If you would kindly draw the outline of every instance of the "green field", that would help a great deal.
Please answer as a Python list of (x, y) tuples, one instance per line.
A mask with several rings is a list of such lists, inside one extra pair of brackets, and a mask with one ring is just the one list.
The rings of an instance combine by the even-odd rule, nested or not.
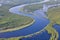
[(37, 4), (30, 4), (25, 6), (21, 8), (20, 7), (20, 11), (26, 13), (30, 13), (43, 8), (43, 4), (39, 3), (35, 3)]
[(35, 11), (43, 8), (43, 4), (48, 5), (46, 6), (50, 5), (59, 4), (60, 2), (59, 0), (57, 1), (52, 0), (48, 2), (40, 3), (30, 4), (25, 6), (21, 8), (20, 9), (21, 12), (27, 13), (31, 13)]
[[(30, 25), (35, 21), (31, 18), (26, 16), (23, 16), (15, 14), (9, 12), (9, 8), (10, 8), (14, 5), (4, 5), (0, 7), (0, 32), (13, 31), (13, 29), (16, 30), (21, 29), (28, 26), (29, 25)], [(8, 29), (8, 30), (7, 31), (7, 29)]]
[[(12, 13), (8, 12), (8, 9), (14, 6), (13, 5), (4, 5), (4, 6), (0, 7), (0, 28), (2, 28), (2, 29), (0, 29), (0, 30), (6, 30), (7, 31), (6, 29), (11, 29), (12, 28), (13, 29), (13, 28), (16, 28), (16, 27), (20, 29), (20, 27), (23, 27), (24, 28), (24, 26), (34, 21), (34, 20), (31, 18), (30, 17), (22, 16), (21, 15), (13, 14)], [(48, 12), (46, 13), (47, 14), (48, 19), (50, 20), (50, 23), (44, 28), (42, 31), (44, 31), (44, 29), (48, 32), (48, 34), (51, 34), (51, 36), (49, 40), (58, 40), (59, 37), (59, 33), (56, 31), (56, 29), (53, 27), (54, 24), (57, 24), (60, 25), (60, 6), (54, 7), (48, 9)], [(22, 10), (25, 11), (26, 8), (28, 10), (28, 12), (33, 12), (34, 11), (37, 10), (43, 7), (39, 4), (37, 5), (35, 4), (35, 5), (29, 5), (24, 7), (24, 9), (20, 9)], [(36, 35), (42, 32), (41, 31), (39, 31), (33, 34), (27, 35), (26, 36), (21, 36), (21, 37), (13, 37), (13, 38), (0, 38), (0, 40), (20, 40), (22, 38), (32, 37), (32, 35)], [(59, 2), (54, 2), (55, 1), (47, 2), (42, 4), (47, 4), (47, 5), (58, 4)], [(5, 32), (5, 31), (2, 31)], [(29, 19), (27, 20), (27, 19)], [(22, 26), (22, 25), (24, 25)], [(26, 22), (27, 21), (27, 22)], [(7, 24), (8, 24), (8, 25)]]
[[(44, 28), (48, 33), (48, 34), (52, 35), (51, 36), (49, 40), (58, 40), (59, 36), (59, 34), (53, 26), (55, 24), (56, 24), (60, 25), (60, 6), (57, 6), (49, 8), (47, 13), (46, 14), (48, 18), (50, 21), (50, 23)], [(42, 6), (40, 5), (37, 7), (36, 3), (34, 6), (33, 4), (31, 5), (25, 6), (25, 9), (29, 11), (27, 12), (32, 12), (38, 9), (42, 8)], [(58, 0), (57, 2), (53, 1), (51, 1), (43, 3), (41, 4), (52, 5), (56, 5), (60, 3), (60, 1)], [(44, 30), (43, 29), (43, 31), (44, 31)]]
[(54, 6), (56, 7), (49, 8), (47, 13), (46, 13), (48, 16), (49, 21), (50, 19), (50, 23), (51, 24), (47, 25), (46, 29), (50, 35), (51, 34), (52, 34), (50, 40), (58, 40), (59, 36), (59, 34), (56, 30), (56, 29), (53, 28), (53, 25), (56, 24), (60, 25), (60, 6)]
[(60, 24), (60, 6), (55, 6), (57, 7), (49, 8), (47, 13), (49, 20), (50, 20), (56, 23), (56, 24)]

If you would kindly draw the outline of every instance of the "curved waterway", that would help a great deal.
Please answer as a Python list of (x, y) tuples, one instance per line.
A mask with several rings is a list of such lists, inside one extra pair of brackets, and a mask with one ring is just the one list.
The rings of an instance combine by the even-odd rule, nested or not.
[[(35, 23), (25, 28), (21, 29), (21, 30), (12, 31), (12, 32), (5, 32), (5, 33), (0, 33), (0, 38), (20, 37), (19, 36), (26, 36), (26, 35), (32, 34), (37, 32), (40, 31), (46, 27), (46, 25), (48, 25), (49, 22), (49, 20), (45, 18), (46, 17), (46, 15), (43, 10), (37, 10), (32, 13), (32, 14), (26, 14), (19, 11), (20, 8), (26, 5), (20, 5), (20, 6), (13, 7), (11, 9), (9, 9), (10, 12), (14, 13), (19, 15), (27, 16), (33, 18), (36, 21), (34, 22)], [(41, 33), (41, 35), (40, 36), (38, 35), (39, 36), (39, 39), (41, 37), (41, 39), (40, 40), (45, 40), (45, 39), (43, 39), (43, 37), (46, 38), (46, 40), (48, 40), (49, 39), (49, 34), (48, 35), (46, 31), (44, 33)], [(53, 6), (57, 6), (60, 5), (59, 3), (58, 5), (50, 5), (44, 9), (44, 10), (47, 8), (48, 11), (48, 8), (53, 7)], [(46, 36), (44, 37), (44, 35)], [(43, 35), (41, 36), (41, 35)], [(27, 4), (26, 4), (27, 5)], [(42, 36), (43, 36), (43, 37)], [(48, 37), (48, 38), (47, 38)], [(28, 39), (29, 40), (29, 39)]]
[[(33, 18), (36, 21), (34, 22), (35, 23), (27, 27), (20, 30), (12, 31), (12, 32), (5, 32), (5, 33), (0, 33), (0, 38), (11, 38), (11, 37), (20, 37), (20, 36), (26, 36), (26, 35), (32, 34), (37, 32), (40, 31), (46, 27), (46, 25), (48, 25), (49, 22), (49, 20), (45, 18), (46, 16), (43, 10), (37, 10), (33, 12), (32, 14), (25, 14), (25, 13), (23, 13), (18, 10), (22, 7), (26, 5), (20, 5), (20, 6), (17, 6), (10, 9), (9, 9), (10, 12), (14, 13), (19, 15), (27, 16)], [(45, 32), (43, 32), (37, 36), (39, 36), (39, 38), (42, 38), (40, 40), (48, 40), (50, 36), (49, 35), (46, 31)], [(47, 8), (48, 11), (48, 8), (53, 7), (53, 6), (57, 6), (60, 5), (59, 3), (58, 5), (50, 5), (47, 7), (45, 9)], [(46, 39), (43, 39), (43, 38), (46, 38)], [(27, 40), (29, 40), (28, 38)], [(58, 29), (57, 29), (58, 30)], [(40, 36), (39, 35), (40, 35)], [(36, 38), (36, 37), (35, 37)]]
[[(45, 26), (46, 28), (46, 25), (50, 22), (44, 17), (46, 16), (44, 12), (42, 11), (44, 10), (38, 10), (31, 14), (28, 14), (22, 13), (18, 10), (25, 5), (21, 5), (19, 6), (14, 7), (8, 10), (10, 11), (10, 12), (21, 15), (30, 17), (34, 19), (35, 21), (35, 23), (27, 27), (20, 30), (18, 30), (10, 32), (0, 33), (0, 38), (8, 38), (13, 37), (24, 36), (35, 33), (36, 32), (41, 31)], [(37, 15), (32, 15), (35, 14)]]
[[(35, 20), (35, 23), (32, 25), (23, 29), (10, 32), (0, 33), (0, 37), (3, 38), (15, 37), (19, 36), (23, 36), (31, 34), (39, 31), (43, 29), (49, 22), (45, 17), (44, 19), (44, 15), (45, 15), (43, 11), (41, 10), (34, 11), (36, 12), (32, 14), (36, 14), (37, 12), (37, 17), (36, 15), (26, 14), (22, 13), (18, 10), (20, 7), (21, 6), (17, 6), (12, 8), (11, 7), (10, 12), (15, 13), (17, 14), (26, 16), (31, 17)], [(39, 16), (38, 17), (38, 15), (39, 15)]]

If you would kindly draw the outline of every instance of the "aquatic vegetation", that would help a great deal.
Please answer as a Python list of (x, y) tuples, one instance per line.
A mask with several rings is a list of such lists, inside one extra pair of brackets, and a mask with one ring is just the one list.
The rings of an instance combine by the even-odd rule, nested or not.
[[(35, 33), (24, 36), (21, 38), (33, 37), (31, 36), (37, 35), (44, 31), (45, 30), (49, 33), (47, 34), (51, 34), (51, 36), (49, 40), (58, 40), (59, 37), (59, 33), (55, 30), (57, 29), (53, 28), (54, 23), (55, 24), (59, 24), (60, 26), (60, 16), (59, 15), (60, 11), (60, 7), (58, 5), (57, 7), (49, 8), (47, 13), (46, 13), (48, 18), (50, 21), (50, 23), (42, 30)], [(52, 15), (53, 15), (53, 16), (52, 17)]]
[(46, 13), (48, 16), (49, 21), (50, 19), (50, 23), (51, 24), (47, 25), (46, 30), (47, 30), (50, 35), (51, 33), (51, 37), (50, 40), (58, 40), (59, 36), (58, 32), (53, 28), (53, 25), (56, 24), (60, 25), (60, 6), (55, 6), (57, 7), (49, 8), (47, 13)]
[[(53, 7), (48, 9), (48, 12), (46, 13), (48, 18), (50, 20), (50, 23), (44, 29), (47, 30), (48, 34), (51, 34), (51, 38), (49, 40), (58, 40), (59, 37), (59, 35), (55, 28), (53, 28), (53, 26), (54, 24), (59, 24), (60, 25), (60, 11), (59, 11), (60, 10), (60, 7), (59, 8)], [(25, 7), (26, 9), (31, 10), (31, 11), (28, 11), (28, 12), (31, 12), (32, 10), (36, 10), (35, 8), (34, 9), (32, 7), (34, 7), (34, 5), (27, 6)], [(59, 2), (54, 2), (53, 0), (52, 2), (46, 2), (45, 4), (47, 4), (47, 5), (53, 5), (53, 4), (56, 4), (57, 5)], [(53, 9), (55, 9), (53, 10)], [(31, 7), (31, 8), (30, 7)], [(38, 7), (37, 7), (38, 8)], [(42, 7), (41, 7), (42, 8)], [(32, 9), (31, 8), (32, 8)], [(44, 31), (44, 30), (43, 30)], [(34, 35), (34, 34), (33, 35)], [(31, 35), (30, 36), (31, 36)]]
[(58, 40), (59, 34), (58, 36), (58, 32), (53, 28), (53, 23), (51, 21), (50, 24), (49, 24), (44, 28), (47, 30), (48, 34), (51, 34), (51, 36), (49, 40)]

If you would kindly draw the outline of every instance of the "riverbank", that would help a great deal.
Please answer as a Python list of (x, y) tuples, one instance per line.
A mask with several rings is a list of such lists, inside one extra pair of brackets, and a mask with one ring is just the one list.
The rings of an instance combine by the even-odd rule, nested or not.
[[(31, 37), (35, 35), (39, 34), (46, 29), (41, 29), (43, 30), (40, 30), (37, 32), (24, 36), (16, 37), (17, 38), (14, 37), (6, 39), (7, 40), (16, 40), (14, 39), (18, 40), (21, 38), (19, 37), (24, 38)], [(48, 26), (46, 30), (48, 31), (48, 34), (52, 34), (51, 38), (55, 38), (55, 36), (58, 37), (56, 35), (59, 33), (56, 33), (56, 30), (52, 27), (49, 26), (49, 28)], [(45, 21), (45, 20), (44, 19), (44, 21)], [(45, 24), (46, 24), (46, 23), (45, 22)], [(42, 24), (41, 23), (41, 25), (42, 25)], [(40, 27), (41, 27), (41, 26), (40, 25)], [(34, 26), (34, 28), (35, 28), (35, 27)], [(38, 28), (39, 28), (39, 27), (38, 26)], [(55, 35), (54, 35), (54, 34), (55, 34)]]
[[(33, 35), (36, 35), (42, 33), (44, 31), (44, 29), (41, 30), (39, 27), (40, 30), (38, 32), (34, 32), (35, 33), (29, 34), (30, 35), (22, 36), (22, 37), (21, 36), (20, 37), (16, 37), (16, 40), (20, 39), (20, 37), (22, 38), (32, 37)], [(10, 39), (10, 40), (15, 40), (15, 37), (9, 38), (5, 40), (9, 40)], [(35, 19), (36, 21), (39, 19), (37, 18), (37, 20)], [(37, 22), (37, 23), (41, 23), (41, 22)], [(46, 25), (44, 26), (45, 27)], [(38, 24), (38, 25), (40, 25)], [(39, 21), (40, 21), (40, 20)], [(45, 23), (46, 24), (46, 23)], [(4, 38), (3, 39), (4, 39)]]
[(51, 5), (48, 10), (46, 14), (48, 15), (48, 19), (50, 20), (50, 24), (48, 26), (47, 24), (46, 30), (47, 30), (49, 34), (51, 34), (50, 40), (58, 40), (59, 39), (59, 35), (58, 31), (54, 28), (55, 23), (56, 24), (60, 25), (60, 4), (55, 4), (57, 5)]
[[(55, 5), (60, 4), (60, 1), (59, 0), (57, 1), (51, 0), (53, 1), (47, 0), (45, 1), (34, 3), (21, 5), (22, 6), (19, 10), (21, 11), (19, 12), (28, 13), (33, 13), (35, 11), (40, 9), (43, 10), (43, 6), (44, 4), (47, 8), (49, 5), (53, 5), (57, 6)], [(46, 3), (46, 1), (47, 1), (47, 2)]]
[(43, 28), (42, 30), (35, 33), (24, 36), (17, 37), (7, 38), (0, 38), (0, 40), (19, 40), (23, 38), (26, 38), (34, 36), (40, 34), (44, 31), (45, 31)]
[[(56, 5), (58, 6), (55, 6), (51, 8), (49, 8), (47, 13), (48, 17), (52, 22), (53, 20), (56, 24), (60, 24), (60, 5)], [(52, 15), (54, 16), (51, 16)]]
[(21, 11), (19, 12), (27, 13), (31, 13), (35, 11), (43, 8), (43, 4), (39, 3), (35, 3), (37, 4), (31, 4), (27, 5), (29, 4), (22, 6), (19, 10)]
[(4, 32), (8, 32), (18, 30), (20, 30), (27, 27), (31, 25), (36, 21), (34, 20), (28, 22), (23, 24), (24, 25), (20, 24), (23, 25), (18, 27), (13, 28), (9, 28), (4, 30), (1, 30), (0, 33)]
[(27, 13), (31, 13), (37, 10), (41, 9), (42, 11), (43, 5), (43, 4), (49, 2), (51, 0), (44, 0), (44, 1), (33, 3), (21, 5), (22, 7), (21, 6), (19, 10), (21, 11), (19, 12)]
[(34, 19), (29, 17), (16, 14), (10, 13), (9, 10), (13, 5), (4, 5), (0, 7), (0, 33), (5, 32), (12, 31), (24, 28), (28, 26), (33, 24), (35, 20)]
[[(43, 32), (45, 29), (43, 27), (43, 29), (38, 31), (31, 34), (30, 34), (23, 36), (16, 37), (17, 39), (16, 40), (23, 38), (26, 38), (31, 37), (35, 35), (37, 35)], [(19, 6), (11, 8), (10, 12), (14, 13), (15, 12), (17, 14), (19, 14), (19, 10), (15, 10), (20, 8), (16, 8)], [(12, 40), (16, 38), (14, 37), (10, 38), (7, 38)], [(22, 15), (25, 14), (26, 17), (26, 14), (25, 13), (22, 13)], [(35, 19), (37, 22), (38, 17), (37, 19)], [(36, 18), (36, 17), (37, 16), (33, 17)], [(32, 16), (31, 15), (31, 17), (32, 17)], [(40, 19), (39, 20), (40, 22)], [(45, 24), (45, 26), (46, 26), (46, 25)]]

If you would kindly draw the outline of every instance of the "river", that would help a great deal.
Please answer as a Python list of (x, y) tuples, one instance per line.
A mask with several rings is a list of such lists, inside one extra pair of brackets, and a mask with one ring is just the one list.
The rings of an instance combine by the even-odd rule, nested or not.
[[(46, 16), (43, 10), (37, 10), (33, 12), (32, 14), (26, 14), (19, 11), (19, 8), (23, 7), (24, 5), (16, 6), (16, 7), (13, 7), (11, 9), (9, 9), (9, 11), (16, 14), (23, 15), (24, 16), (32, 17), (35, 20), (35, 23), (32, 25), (25, 28), (24, 28), (20, 30), (12, 31), (12, 32), (5, 32), (5, 33), (0, 33), (0, 38), (20, 37), (19, 36), (25, 36), (26, 35), (32, 34), (34, 33), (37, 32), (43, 29), (44, 27), (46, 27), (46, 25), (48, 25), (49, 21), (47, 18), (45, 18)], [(45, 30), (45, 31), (38, 35), (37, 36), (40, 36), (38, 38), (40, 38), (40, 40), (48, 40), (50, 36)], [(34, 37), (36, 38), (36, 36), (32, 37), (32, 40)], [(29, 39), (25, 39), (25, 40), (29, 40)], [(44, 2), (47, 2), (47, 1), (44, 1)], [(46, 38), (46, 39), (43, 39), (43, 38)], [(47, 6), (50, 7), (50, 6)], [(33, 15), (33, 14), (35, 14)], [(55, 5), (54, 6), (55, 6)], [(41, 37), (41, 38), (40, 37)]]

